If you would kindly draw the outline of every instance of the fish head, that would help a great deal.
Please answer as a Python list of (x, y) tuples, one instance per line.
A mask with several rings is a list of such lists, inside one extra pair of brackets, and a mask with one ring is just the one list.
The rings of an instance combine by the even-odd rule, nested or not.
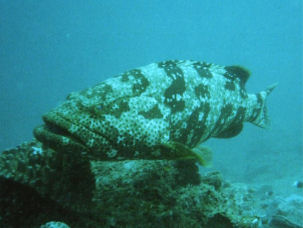
[(111, 90), (105, 84), (101, 83), (101, 84), (83, 91), (71, 93), (63, 103), (43, 116), (44, 125), (34, 128), (34, 136), (45, 145), (56, 150), (73, 150), (90, 151), (90, 154), (94, 153), (98, 153), (99, 156), (103, 154), (108, 157), (107, 153), (113, 150), (113, 146), (118, 134), (117, 128), (112, 125), (111, 118), (120, 114), (127, 109), (127, 98), (119, 98), (111, 96)]

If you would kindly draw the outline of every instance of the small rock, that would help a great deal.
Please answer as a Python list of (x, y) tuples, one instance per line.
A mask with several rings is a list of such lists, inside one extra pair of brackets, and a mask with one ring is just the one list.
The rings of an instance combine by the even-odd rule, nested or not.
[(46, 224), (40, 226), (40, 228), (71, 228), (66, 224), (62, 222), (52, 221), (51, 222), (47, 222)]

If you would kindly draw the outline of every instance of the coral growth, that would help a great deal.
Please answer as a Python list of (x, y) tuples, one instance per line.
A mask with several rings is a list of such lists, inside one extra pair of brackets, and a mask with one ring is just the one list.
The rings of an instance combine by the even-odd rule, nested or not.
[[(143, 160), (110, 162), (86, 160), (85, 154), (77, 153), (73, 151), (63, 151), (57, 153), (48, 148), (44, 148), (35, 140), (10, 150), (4, 151), (0, 156), (0, 225), (6, 227), (16, 226), (23, 227), (38, 227), (43, 224), (48, 228), (47, 221), (62, 221), (72, 227), (261, 227), (261, 223), (270, 225), (270, 222), (282, 222), (276, 217), (266, 214), (269, 207), (256, 198), (256, 191), (249, 188), (245, 185), (228, 183), (224, 180), (219, 172), (211, 172), (200, 175), (197, 167), (193, 161), (166, 161), (162, 160), (154, 161)], [(280, 212), (286, 205), (280, 204)], [(294, 202), (293, 198), (288, 200)]]

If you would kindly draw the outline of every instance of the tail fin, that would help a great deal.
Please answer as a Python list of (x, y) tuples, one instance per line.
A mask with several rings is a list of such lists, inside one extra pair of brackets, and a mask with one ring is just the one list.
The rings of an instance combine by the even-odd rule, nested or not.
[(266, 96), (267, 96), (277, 87), (278, 83), (277, 82), (267, 87), (265, 91), (266, 92)]
[(266, 99), (269, 94), (273, 91), (278, 84), (278, 83), (271, 84), (273, 85), (268, 86), (266, 90), (261, 92), (257, 94), (258, 103), (261, 105), (260, 110), (258, 114), (251, 122), (256, 125), (262, 128), (268, 128), (270, 125), (270, 121), (266, 105)]

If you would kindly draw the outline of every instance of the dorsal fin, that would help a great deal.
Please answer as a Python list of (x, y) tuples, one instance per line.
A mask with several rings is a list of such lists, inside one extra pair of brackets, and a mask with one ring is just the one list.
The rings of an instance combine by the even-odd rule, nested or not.
[(240, 80), (241, 85), (243, 88), (250, 75), (250, 71), (245, 68), (244, 67), (235, 65), (236, 66), (227, 66), (225, 67), (226, 73), (224, 75), (225, 77), (232, 78), (239, 78)]

